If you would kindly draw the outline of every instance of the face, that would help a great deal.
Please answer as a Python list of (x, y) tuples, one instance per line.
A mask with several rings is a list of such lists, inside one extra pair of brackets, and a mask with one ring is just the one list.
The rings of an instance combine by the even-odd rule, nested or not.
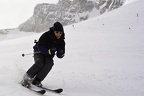
[(62, 33), (63, 32), (55, 31), (54, 32), (54, 33), (57, 39), (59, 39), (61, 37)]

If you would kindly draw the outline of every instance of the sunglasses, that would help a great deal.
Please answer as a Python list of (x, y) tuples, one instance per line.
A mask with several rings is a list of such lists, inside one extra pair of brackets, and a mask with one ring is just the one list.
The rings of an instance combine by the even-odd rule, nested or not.
[(62, 32), (56, 31), (54, 32), (58, 34), (64, 34)]

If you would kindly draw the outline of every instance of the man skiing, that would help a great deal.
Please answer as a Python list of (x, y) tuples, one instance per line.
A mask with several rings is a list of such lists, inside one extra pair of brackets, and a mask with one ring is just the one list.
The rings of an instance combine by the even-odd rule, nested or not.
[(49, 31), (48, 31), (43, 34), (42, 35), (39, 39), (38, 42), (37, 41), (34, 47), (33, 46), (34, 50), (34, 59), (35, 63), (29, 68), (25, 74), (24, 73), (23, 79), (21, 83), (23, 86), (28, 87), (31, 82), (34, 85), (38, 86), (42, 86), (41, 82), (43, 81), (52, 68), (54, 64), (53, 59), (53, 58), (55, 55), (59, 58), (63, 58), (65, 53), (65, 40), (64, 42), (65, 36), (62, 24), (59, 22), (55, 22), (53, 26), (53, 27), (50, 28)]

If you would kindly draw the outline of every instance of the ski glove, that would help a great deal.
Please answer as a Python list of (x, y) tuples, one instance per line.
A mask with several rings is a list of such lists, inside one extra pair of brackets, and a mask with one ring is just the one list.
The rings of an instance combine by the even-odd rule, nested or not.
[(47, 53), (50, 55), (55, 55), (56, 48), (52, 48), (48, 50)]
[(56, 55), (57, 55), (58, 58), (63, 58), (65, 54), (63, 53), (65, 53), (64, 50), (58, 50)]

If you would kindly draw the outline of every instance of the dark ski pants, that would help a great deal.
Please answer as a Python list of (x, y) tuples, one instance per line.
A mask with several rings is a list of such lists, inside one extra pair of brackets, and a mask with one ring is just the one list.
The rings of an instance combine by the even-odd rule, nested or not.
[(54, 65), (53, 60), (52, 58), (48, 58), (48, 57), (42, 54), (38, 53), (36, 54), (34, 54), (34, 58), (35, 64), (32, 66), (30, 68), (27, 72), (28, 75), (33, 78), (38, 79), (41, 81), (44, 80), (44, 79), (50, 71), (52, 69), (53, 65)]

